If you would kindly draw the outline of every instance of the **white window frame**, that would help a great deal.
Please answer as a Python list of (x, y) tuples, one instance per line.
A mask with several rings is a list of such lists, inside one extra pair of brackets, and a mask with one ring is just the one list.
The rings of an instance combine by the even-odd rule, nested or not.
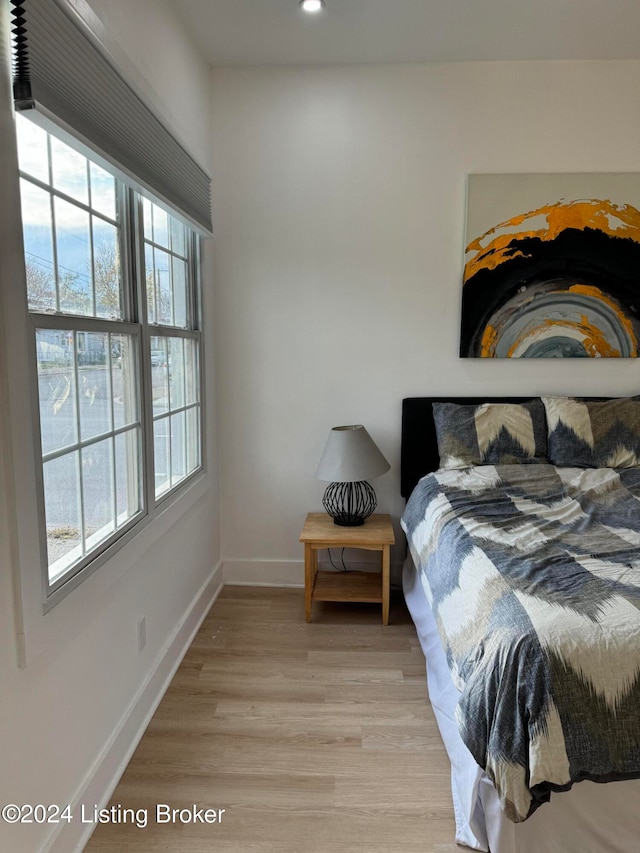
[[(139, 309), (142, 328), (143, 349), (146, 355), (143, 365), (143, 380), (148, 391), (141, 396), (146, 407), (144, 420), (147, 470), (151, 472), (146, 481), (146, 501), (149, 506), (160, 506), (204, 467), (204, 440), (203, 358), (201, 297), (201, 239), (192, 229), (188, 234), (188, 278), (195, 285), (187, 287), (187, 328), (160, 323), (148, 323), (146, 289), (141, 285), (139, 289), (140, 302)], [(192, 340), (196, 343), (198, 356), (197, 361), (199, 397), (197, 404), (200, 410), (199, 422), (200, 438), (200, 466), (175, 485), (156, 497), (155, 488), (155, 469), (153, 463), (154, 439), (154, 422), (170, 415), (169, 411), (157, 417), (153, 414), (152, 384), (151, 337), (181, 338)], [(146, 269), (145, 260), (145, 241), (143, 223), (143, 197), (134, 193), (138, 264), (140, 270)]]
[[(41, 313), (28, 310), (26, 295), (24, 302), (29, 322), (27, 326), (32, 336), (30, 346), (34, 355), (28, 366), (34, 422), (34, 448), (37, 512), (44, 613), (51, 609), (137, 535), (153, 518), (180, 499), (192, 483), (206, 471), (205, 446), (205, 426), (204, 363), (202, 329), (202, 288), (201, 238), (178, 213), (163, 205), (169, 214), (185, 222), (188, 232), (187, 328), (147, 323), (142, 197), (136, 188), (126, 185), (113, 167), (66, 133), (58, 134), (53, 126), (45, 129), (109, 172), (116, 179), (121, 271), (123, 286), (123, 319), (115, 320), (92, 316), (63, 313)], [(103, 332), (133, 336), (136, 348), (134, 373), (140, 428), (140, 449), (138, 459), (141, 504), (138, 512), (74, 564), (68, 571), (52, 582), (49, 573), (40, 408), (36, 351), (36, 334), (40, 329), (65, 330), (76, 332)], [(192, 340), (196, 343), (198, 401), (194, 404), (199, 410), (199, 465), (156, 499), (155, 493), (152, 380), (150, 339), (155, 336), (178, 337)], [(52, 188), (19, 169), (19, 176), (53, 196)], [(119, 431), (112, 425), (111, 435)], [(55, 194), (65, 199), (64, 192)]]

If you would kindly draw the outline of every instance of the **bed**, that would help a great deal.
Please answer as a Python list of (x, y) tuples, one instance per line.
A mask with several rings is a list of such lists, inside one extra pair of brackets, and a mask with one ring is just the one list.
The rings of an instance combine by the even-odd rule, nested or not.
[[(449, 758), (457, 842), (473, 849), (504, 853), (627, 853), (640, 849), (640, 511), (640, 440), (631, 429), (623, 442), (616, 439), (636, 407), (605, 400), (581, 400), (484, 397), (450, 398), (405, 398), (402, 416), (401, 491), (408, 503), (402, 521), (409, 545), (403, 573), (404, 594), (426, 658), (429, 696)], [(486, 414), (493, 444), (474, 449), (470, 457), (466, 416), (473, 411)], [(617, 671), (614, 687), (589, 682), (577, 661), (592, 634), (599, 679)], [(499, 416), (524, 413), (531, 428), (521, 443), (509, 446), (511, 432), (500, 427)], [(605, 705), (607, 725), (594, 725), (588, 701)], [(450, 446), (444, 440), (446, 419), (460, 425)], [(513, 598), (519, 611), (500, 622), (502, 611)], [(544, 586), (554, 589), (540, 607), (535, 597)], [(615, 410), (616, 435), (601, 424)], [(609, 724), (608, 709), (614, 708), (612, 732), (600, 734)], [(563, 578), (579, 578), (581, 593)], [(439, 437), (446, 467), (441, 469)], [(598, 647), (604, 632), (607, 649)], [(612, 639), (615, 654), (607, 660)]]

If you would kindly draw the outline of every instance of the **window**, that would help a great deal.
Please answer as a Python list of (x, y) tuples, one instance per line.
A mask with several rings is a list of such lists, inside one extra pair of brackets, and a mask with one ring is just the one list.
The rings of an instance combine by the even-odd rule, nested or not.
[(189, 286), (189, 236), (186, 227), (148, 199), (143, 199), (145, 284), (148, 320), (156, 325), (150, 338), (153, 393), (153, 421), (156, 499), (168, 492), (199, 466), (200, 403), (199, 398), (199, 364), (197, 339), (189, 329), (194, 311)]
[(174, 487), (199, 466), (200, 410), (198, 388), (198, 349), (196, 343), (188, 338), (151, 336), (151, 355), (153, 382), (153, 415), (155, 478), (155, 493), (158, 498)]
[(178, 217), (133, 191), (102, 166), (41, 127), (18, 115), (17, 125), (28, 306), (34, 325), (42, 462), (42, 518), (46, 534), (48, 591), (50, 595), (92, 564), (102, 552), (129, 531), (202, 467), (201, 423), (198, 238)]

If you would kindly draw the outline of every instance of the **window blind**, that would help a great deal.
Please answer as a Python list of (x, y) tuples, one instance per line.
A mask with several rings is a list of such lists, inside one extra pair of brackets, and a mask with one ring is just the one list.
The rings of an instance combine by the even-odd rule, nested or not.
[(17, 111), (34, 110), (63, 129), (76, 135), (97, 154), (122, 171), (125, 177), (180, 213), (203, 234), (211, 234), (210, 178), (127, 83), (80, 26), (57, 0), (12, 0), (14, 103)]

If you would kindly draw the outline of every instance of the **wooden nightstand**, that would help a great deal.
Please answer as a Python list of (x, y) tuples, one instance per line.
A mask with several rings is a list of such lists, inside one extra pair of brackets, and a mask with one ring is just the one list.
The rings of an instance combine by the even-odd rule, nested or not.
[[(382, 602), (382, 624), (388, 625), (390, 586), (390, 547), (395, 541), (390, 515), (376, 514), (369, 517), (362, 526), (354, 527), (345, 527), (334, 524), (333, 519), (323, 512), (308, 513), (299, 540), (305, 544), (305, 615), (307, 623), (311, 621), (312, 600), (350, 602)], [(345, 547), (381, 551), (382, 572), (342, 572), (318, 571), (317, 550), (335, 547)]]

